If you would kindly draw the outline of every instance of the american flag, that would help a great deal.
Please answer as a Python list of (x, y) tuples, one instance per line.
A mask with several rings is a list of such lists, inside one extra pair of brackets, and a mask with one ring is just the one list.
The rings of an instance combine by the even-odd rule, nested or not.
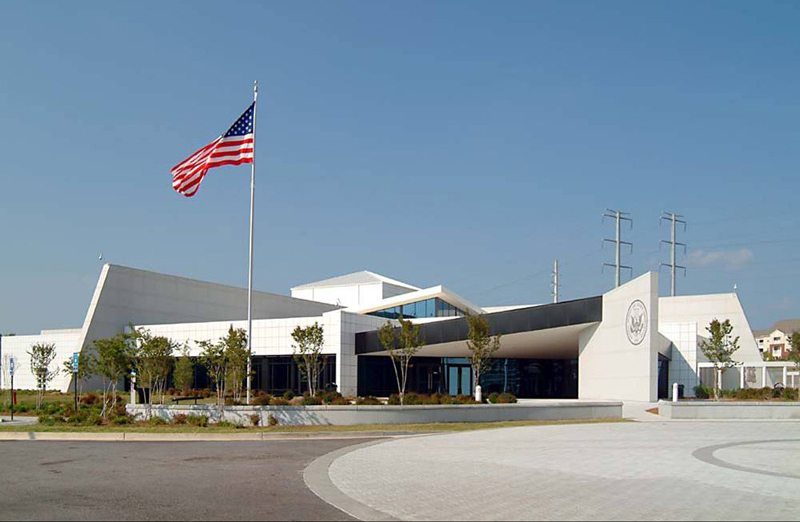
[(173, 176), (173, 188), (184, 196), (191, 197), (198, 191), (201, 182), (209, 169), (225, 165), (239, 165), (245, 163), (252, 163), (254, 156), (254, 118), (255, 101), (249, 107), (225, 133), (206, 146), (195, 152), (188, 158), (171, 169)]

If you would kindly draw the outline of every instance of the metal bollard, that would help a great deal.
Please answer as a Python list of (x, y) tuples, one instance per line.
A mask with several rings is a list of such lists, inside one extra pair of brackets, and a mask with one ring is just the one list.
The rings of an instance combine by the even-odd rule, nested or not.
[(677, 382), (674, 382), (672, 388), (672, 402), (678, 402), (679, 397), (679, 386)]

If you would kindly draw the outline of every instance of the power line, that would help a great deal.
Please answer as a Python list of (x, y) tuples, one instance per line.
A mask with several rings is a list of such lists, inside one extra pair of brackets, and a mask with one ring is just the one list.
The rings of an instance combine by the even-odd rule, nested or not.
[(684, 216), (673, 213), (664, 212), (659, 221), (659, 224), (665, 220), (670, 221), (671, 229), (671, 240), (661, 240), (661, 243), (666, 243), (671, 245), (671, 250), (670, 263), (661, 263), (661, 266), (665, 266), (670, 267), (671, 277), (671, 296), (676, 296), (676, 270), (679, 268), (684, 270), (684, 277), (686, 273), (686, 266), (681, 266), (676, 264), (676, 246), (683, 246), (685, 256), (686, 252), (686, 244), (677, 242), (677, 233), (676, 226), (678, 223), (683, 224), (685, 233), (686, 229), (686, 221), (682, 219)]
[(626, 269), (632, 271), (632, 266), (621, 265), (621, 245), (629, 245), (631, 255), (633, 251), (632, 243), (621, 240), (621, 221), (628, 221), (632, 230), (632, 220), (628, 213), (617, 210), (608, 209), (603, 215), (603, 222), (606, 217), (615, 219), (615, 239), (604, 239), (602, 243), (609, 242), (614, 243), (615, 247), (615, 264), (604, 263), (603, 266), (609, 266), (615, 268), (615, 287), (619, 287), (621, 283), (621, 269)]

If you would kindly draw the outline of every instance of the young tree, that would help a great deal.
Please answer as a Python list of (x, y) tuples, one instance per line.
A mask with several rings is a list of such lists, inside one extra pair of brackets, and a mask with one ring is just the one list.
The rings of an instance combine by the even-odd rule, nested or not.
[(132, 348), (130, 344), (132, 336), (126, 333), (119, 333), (111, 337), (102, 339), (97, 339), (92, 343), (97, 353), (92, 364), (95, 372), (103, 378), (103, 405), (102, 416), (106, 417), (108, 409), (108, 394), (112, 395), (111, 409), (116, 408), (117, 398), (117, 388), (119, 380), (124, 377), (131, 367), (131, 360)]
[[(789, 340), (792, 349), (788, 353), (788, 359), (794, 363), (794, 367), (796, 371), (800, 372), (800, 331), (794, 331), (791, 336)], [(800, 385), (798, 388), (798, 399), (800, 402)], [(786, 386), (787, 386), (787, 383), (782, 383)]]
[(392, 359), (392, 365), (395, 373), (401, 405), (404, 405), (404, 397), (407, 383), (409, 364), (414, 355), (421, 349), (423, 343), (419, 338), (420, 327), (413, 324), (401, 316), (398, 320), (400, 324), (399, 340), (395, 336), (395, 328), (389, 320), (379, 330), (379, 339), (382, 345)]
[(701, 345), (701, 349), (705, 357), (713, 364), (714, 372), (714, 394), (715, 400), (719, 400), (720, 394), (722, 374), (729, 368), (737, 364), (732, 357), (735, 352), (739, 349), (739, 337), (733, 337), (733, 328), (729, 320), (722, 322), (715, 318), (706, 329), (711, 338), (702, 340)]
[(467, 319), (469, 330), (467, 346), (471, 354), (470, 361), (475, 379), (475, 391), (480, 383), (480, 378), (486, 371), (490, 370), (493, 362), (492, 358), (495, 353), (500, 347), (500, 335), (491, 336), (488, 322), (484, 316), (480, 315), (468, 315)]
[(294, 355), (296, 362), (307, 382), (309, 395), (314, 396), (317, 390), (319, 379), (325, 360), (321, 354), (324, 342), (324, 332), (322, 326), (316, 322), (312, 325), (305, 328), (297, 326), (291, 334), (296, 345), (293, 345)]
[(180, 389), (183, 394), (187, 395), (194, 385), (194, 364), (192, 359), (189, 355), (189, 348), (185, 343), (181, 349), (181, 356), (176, 359), (173, 379), (176, 388)]
[(249, 355), (247, 348), (247, 334), (245, 330), (240, 328), (235, 330), (232, 325), (229, 328), (227, 336), (221, 339), (223, 345), (226, 362), (226, 374), (225, 379), (227, 391), (230, 391), (234, 402), (240, 402), (242, 393), (247, 375), (247, 363)]
[(143, 388), (148, 390), (146, 405), (147, 405), (147, 415), (149, 419), (155, 396), (160, 397), (160, 401), (163, 405), (166, 384), (174, 361), (173, 353), (176, 348), (176, 343), (163, 336), (153, 336), (147, 329), (134, 329), (132, 335), (134, 342), (131, 361), (137, 376), (137, 383)]
[(78, 356), (78, 370), (77, 375), (72, 375), (76, 372), (73, 371), (73, 360), (71, 357), (63, 362), (62, 369), (63, 374), (76, 380), (75, 383), (78, 388), (78, 394), (82, 395), (83, 382), (89, 379), (93, 374), (92, 363), (92, 359), (86, 352), (81, 351)]
[(27, 352), (30, 357), (30, 363), (31, 371), (36, 380), (37, 390), (37, 409), (41, 408), (44, 393), (49, 383), (58, 373), (58, 369), (51, 369), (50, 366), (56, 356), (56, 348), (54, 343), (38, 343), (31, 346), (31, 351)]
[(214, 384), (217, 397), (217, 406), (221, 417), (223, 411), (225, 391), (225, 381), (227, 373), (227, 360), (225, 352), (225, 346), (223, 342), (213, 343), (210, 341), (197, 341), (202, 349), (200, 356), (200, 360), (206, 369), (208, 375)]

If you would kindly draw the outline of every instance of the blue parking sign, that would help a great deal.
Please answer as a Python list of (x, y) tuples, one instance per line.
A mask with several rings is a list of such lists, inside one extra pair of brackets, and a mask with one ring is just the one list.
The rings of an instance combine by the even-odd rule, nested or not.
[(79, 353), (75, 352), (77, 353), (73, 353), (72, 361), (73, 373), (78, 373), (79, 363)]
[(15, 372), (15, 360), (12, 356), (10, 359), (9, 357), (9, 371), (11, 376), (13, 376)]

